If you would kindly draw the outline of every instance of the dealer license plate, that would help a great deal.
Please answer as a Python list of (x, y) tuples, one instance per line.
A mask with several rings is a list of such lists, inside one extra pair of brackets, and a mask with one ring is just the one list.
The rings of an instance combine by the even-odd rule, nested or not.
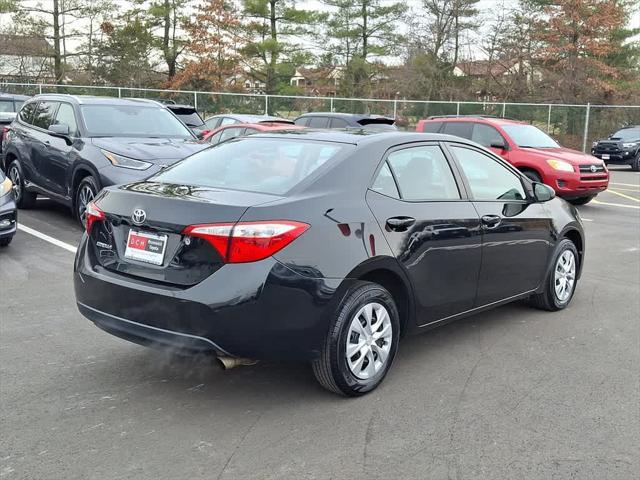
[(164, 235), (159, 235), (146, 232), (138, 231), (131, 229), (128, 235), (127, 245), (125, 251), (125, 258), (139, 261), (156, 265), (162, 265), (164, 258), (168, 236)]
[(610, 155), (608, 154), (603, 154), (601, 158), (604, 160), (606, 160), (610, 159)]

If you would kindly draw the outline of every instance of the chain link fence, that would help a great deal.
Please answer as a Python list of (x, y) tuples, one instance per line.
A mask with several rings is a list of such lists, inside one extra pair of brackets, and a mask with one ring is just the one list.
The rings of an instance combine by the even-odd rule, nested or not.
[(220, 113), (232, 113), (270, 114), (292, 119), (303, 113), (314, 111), (327, 111), (384, 115), (396, 118), (401, 129), (413, 130), (419, 119), (440, 115), (491, 115), (529, 122), (547, 132), (565, 146), (588, 152), (593, 141), (607, 136), (619, 128), (631, 124), (640, 125), (640, 105), (583, 105), (494, 102), (418, 101), (397, 99), (393, 100), (328, 97), (269, 95), (257, 94), (169, 90), (120, 87), (12, 83), (0, 83), (0, 92), (33, 95), (43, 93), (62, 93), (162, 100), (172, 100), (177, 103), (194, 105), (204, 117)]

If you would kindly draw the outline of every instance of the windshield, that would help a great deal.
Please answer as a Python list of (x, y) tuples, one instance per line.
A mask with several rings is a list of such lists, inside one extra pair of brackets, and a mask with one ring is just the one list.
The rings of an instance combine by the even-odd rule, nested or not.
[(627, 128), (618, 131), (610, 137), (615, 138), (623, 140), (623, 141), (628, 140), (636, 140), (640, 138), (640, 128)]
[(348, 145), (295, 139), (255, 138), (232, 140), (193, 155), (149, 179), (158, 182), (249, 191), (271, 194), (284, 194), (310, 175), (342, 150), (349, 147)]
[(81, 108), (87, 130), (90, 137), (108, 136), (113, 137), (150, 137), (173, 138), (193, 138), (190, 131), (168, 111), (164, 108), (156, 107), (120, 105), (85, 105)]
[(511, 138), (512, 141), (522, 148), (557, 148), (561, 146), (548, 135), (533, 125), (504, 125), (502, 127)]

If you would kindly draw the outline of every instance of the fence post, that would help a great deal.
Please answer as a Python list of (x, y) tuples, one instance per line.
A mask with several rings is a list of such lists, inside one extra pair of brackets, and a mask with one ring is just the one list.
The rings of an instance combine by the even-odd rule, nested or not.
[(456, 105), (457, 106), (456, 111), (456, 116), (459, 116), (460, 114), (460, 102), (457, 102)]
[(333, 97), (330, 97), (330, 112), (334, 112), (333, 101)]
[(397, 117), (397, 99), (394, 99), (393, 104), (393, 118), (396, 119)]
[(589, 130), (590, 110), (590, 103), (587, 103), (586, 109), (585, 120), (584, 132), (583, 141), (583, 147), (581, 151), (586, 152), (588, 137)]
[(267, 115), (268, 115), (268, 95), (265, 95), (265, 105), (264, 114)]
[(121, 98), (122, 97), (121, 92), (121, 87), (118, 87), (118, 98)]
[(550, 134), (551, 115), (552, 104), (549, 104), (548, 109), (547, 128), (547, 133)]
[(502, 117), (504, 118), (506, 113), (506, 102), (503, 103), (502, 113)]
[(194, 107), (197, 111), (198, 107), (197, 96), (197, 92), (195, 91), (193, 92), (194, 98)]
[(39, 94), (42, 94), (42, 84), (38, 84), (39, 90)]

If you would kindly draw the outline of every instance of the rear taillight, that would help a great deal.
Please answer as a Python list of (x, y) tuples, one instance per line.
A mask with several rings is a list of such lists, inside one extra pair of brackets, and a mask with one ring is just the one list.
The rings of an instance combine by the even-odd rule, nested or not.
[(6, 126), (4, 127), (3, 127), (1, 136), (0, 137), (0, 143), (1, 143), (5, 140), (7, 136), (9, 131), (10, 131), (10, 127)]
[(241, 222), (234, 224), (209, 224), (193, 225), (184, 229), (183, 234), (189, 236), (202, 238), (208, 241), (219, 253), (226, 263), (243, 263), (261, 260), (270, 256), (284, 248), (308, 229), (309, 225), (304, 223), (291, 221), (279, 221)]
[(85, 227), (88, 235), (90, 234), (92, 229), (95, 222), (105, 220), (105, 215), (103, 211), (98, 208), (94, 202), (90, 202), (87, 206), (85, 212)]

